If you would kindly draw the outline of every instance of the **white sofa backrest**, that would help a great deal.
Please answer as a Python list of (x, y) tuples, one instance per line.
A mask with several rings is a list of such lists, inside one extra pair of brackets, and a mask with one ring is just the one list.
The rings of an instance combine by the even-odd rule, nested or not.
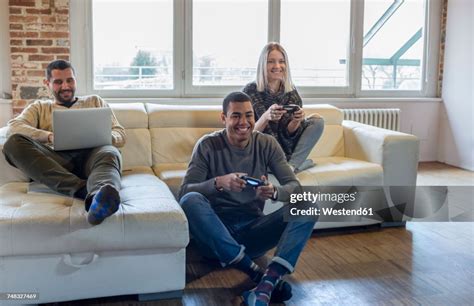
[(320, 139), (309, 155), (309, 158), (337, 156), (344, 156), (344, 145), (342, 121), (343, 121), (343, 112), (339, 109), (331, 105), (325, 104), (320, 104), (316, 105), (305, 105), (304, 108), (306, 117), (316, 112), (323, 117), (325, 124), (324, 131)]
[(151, 150), (151, 142), (150, 133), (148, 127), (148, 114), (147, 114), (144, 103), (111, 103), (110, 106), (113, 110), (119, 122), (125, 129), (127, 136), (127, 140), (125, 145), (121, 150), (123, 162), (123, 170), (127, 170), (133, 167), (140, 166), (147, 166), (151, 167), (152, 163)]
[[(188, 163), (190, 159), (195, 143), (204, 135), (213, 131), (225, 128), (220, 119), (221, 105), (209, 106), (162, 105), (147, 103), (146, 106), (149, 116), (149, 125), (152, 143), (152, 149), (153, 165), (166, 164)], [(340, 156), (344, 156), (344, 147), (342, 122), (343, 118), (342, 111), (331, 105), (324, 104), (320, 105), (305, 106), (306, 116), (316, 112), (325, 118), (325, 130), (321, 139), (311, 153), (310, 157)]]
[(216, 130), (224, 128), (224, 126), (220, 119), (221, 106), (195, 106), (173, 105), (160, 105), (147, 103), (146, 107), (149, 115), (149, 126), (152, 139), (152, 147), (153, 165), (165, 164), (188, 163), (190, 159), (195, 143), (204, 135)]

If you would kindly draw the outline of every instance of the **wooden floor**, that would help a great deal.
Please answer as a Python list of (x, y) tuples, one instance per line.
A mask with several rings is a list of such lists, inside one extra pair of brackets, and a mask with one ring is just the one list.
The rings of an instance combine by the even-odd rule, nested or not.
[[(293, 287), (294, 297), (284, 305), (302, 306), (307, 305), (474, 305), (474, 222), (454, 223), (431, 223), (413, 222), (407, 224), (406, 228), (385, 228), (338, 234), (314, 233), (302, 254), (296, 268), (296, 272), (287, 278)], [(251, 287), (245, 276), (236, 270), (219, 268), (203, 260), (197, 253), (192, 244), (187, 251), (187, 285), (182, 299), (141, 303), (136, 301), (134, 296), (76, 301), (59, 305), (161, 305), (165, 306), (186, 305), (199, 305), (213, 306), (240, 305), (241, 300), (238, 296), (242, 291)], [(468, 178), (472, 176), (472, 172), (465, 173), (459, 169), (431, 163), (419, 166), (421, 177), (432, 182), (436, 177), (436, 168), (441, 169), (438, 183), (446, 185), (458, 185), (458, 176), (451, 173), (459, 171)], [(262, 265), (273, 254), (269, 252), (266, 257), (257, 261)], [(454, 175), (454, 181), (449, 180), (449, 175)]]
[(452, 166), (437, 162), (424, 162), (419, 164), (418, 170), (417, 181), (417, 185), (430, 186), (446, 185), (455, 186), (474, 186), (474, 172), (465, 170)]

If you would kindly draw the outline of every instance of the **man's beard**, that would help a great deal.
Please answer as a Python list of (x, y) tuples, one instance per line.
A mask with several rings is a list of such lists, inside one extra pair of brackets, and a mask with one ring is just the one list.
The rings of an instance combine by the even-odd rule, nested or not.
[[(54, 92), (54, 96), (56, 100), (57, 101), (61, 103), (59, 104), (64, 104), (66, 105), (72, 103), (75, 99), (75, 90), (71, 89), (72, 90), (61, 90), (57, 92)], [(70, 99), (65, 100), (67, 99), (62, 98), (61, 93), (69, 91), (72, 93)]]

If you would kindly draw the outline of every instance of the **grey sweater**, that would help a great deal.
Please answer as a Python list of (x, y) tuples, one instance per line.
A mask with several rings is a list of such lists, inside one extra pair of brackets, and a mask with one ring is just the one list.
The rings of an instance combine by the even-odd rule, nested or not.
[(234, 217), (238, 215), (262, 215), (264, 202), (256, 197), (256, 190), (248, 186), (241, 192), (224, 191), (220, 192), (215, 189), (214, 182), (215, 177), (237, 172), (242, 172), (259, 179), (262, 175), (268, 176), (267, 169), (271, 171), (278, 180), (281, 186), (276, 186), (278, 193), (278, 201), (288, 202), (290, 195), (300, 185), (290, 167), (287, 163), (283, 152), (280, 146), (273, 137), (259, 132), (253, 132), (249, 143), (243, 150), (229, 143), (225, 129), (203, 136), (197, 143), (193, 151), (192, 157), (179, 194), (180, 198), (188, 192), (199, 192), (208, 198), (217, 214), (223, 217)]

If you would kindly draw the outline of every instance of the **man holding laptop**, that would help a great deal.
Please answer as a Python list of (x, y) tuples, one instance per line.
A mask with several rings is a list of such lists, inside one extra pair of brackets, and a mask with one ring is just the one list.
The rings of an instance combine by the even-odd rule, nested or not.
[(17, 117), (8, 122), (8, 139), (4, 145), (3, 151), (9, 163), (19, 169), (35, 181), (45, 185), (54, 191), (74, 197), (84, 199), (88, 222), (94, 225), (98, 224), (118, 210), (120, 204), (121, 156), (118, 147), (122, 147), (126, 140), (125, 132), (106, 102), (97, 96), (75, 97), (76, 83), (74, 70), (69, 62), (62, 60), (55, 60), (48, 65), (44, 82), (54, 96), (54, 100), (38, 100), (31, 104)]

